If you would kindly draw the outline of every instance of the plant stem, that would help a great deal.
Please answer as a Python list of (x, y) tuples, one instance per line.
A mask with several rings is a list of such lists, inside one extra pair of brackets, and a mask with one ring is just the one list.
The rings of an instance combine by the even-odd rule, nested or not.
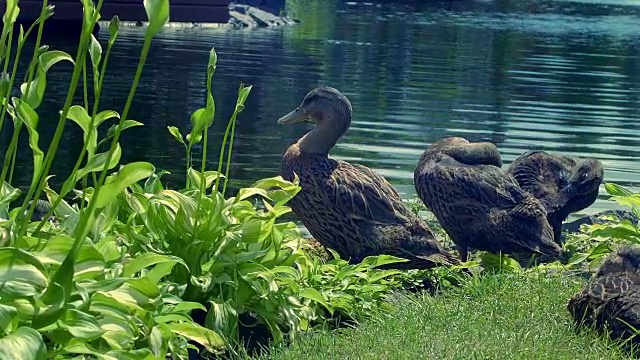
[[(75, 60), (74, 70), (72, 74), (71, 81), (62, 111), (61, 111), (57, 127), (43, 162), (43, 169), (41, 174), (39, 174), (39, 183), (37, 187), (31, 186), (21, 208), (20, 213), (24, 213), (25, 208), (29, 199), (32, 199), (35, 192), (35, 198), (39, 198), (40, 194), (43, 189), (45, 180), (57, 151), (69, 110), (76, 91), (85, 57), (87, 50), (88, 40), (97, 20), (103, 0), (99, 0), (98, 5), (94, 11), (93, 19), (88, 25), (86, 29), (83, 28)], [(26, 223), (31, 217), (38, 202), (34, 201), (26, 217), (22, 219), (18, 232), (19, 237), (23, 235), (26, 230)], [(40, 26), (38, 38), (40, 38), (42, 26)], [(47, 0), (44, 0), (45, 5)]]
[[(140, 59), (128, 97), (117, 128), (105, 161), (105, 165), (98, 181), (95, 185), (94, 192), (92, 196), (94, 199), (98, 196), (101, 189), (101, 185), (104, 183), (108, 169), (108, 165), (110, 162), (124, 126), (125, 120), (128, 115), (142, 72), (150, 48), (152, 37), (147, 32), (141, 52)], [(76, 229), (76, 237), (73, 250), (75, 251), (79, 246), (89, 230), (88, 225), (89, 220), (93, 217), (93, 212), (95, 208), (96, 201), (90, 201), (85, 213), (81, 217)]]

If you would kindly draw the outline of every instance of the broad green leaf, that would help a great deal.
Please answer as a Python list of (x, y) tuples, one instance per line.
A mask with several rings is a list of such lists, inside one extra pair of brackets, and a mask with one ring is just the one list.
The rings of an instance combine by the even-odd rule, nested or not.
[(45, 266), (33, 255), (23, 250), (9, 247), (0, 248), (0, 298), (25, 297), (33, 296), (37, 294), (48, 285)]
[(32, 180), (32, 184), (36, 183), (42, 171), (42, 163), (44, 155), (38, 144), (39, 140), (39, 135), (37, 131), (38, 120), (38, 116), (34, 109), (26, 103), (15, 97), (12, 100), (17, 118), (26, 125), (29, 135), (29, 146), (31, 147), (33, 154), (33, 162), (34, 164)]
[(169, 341), (171, 337), (171, 331), (169, 327), (165, 324), (160, 324), (153, 327), (150, 334), (149, 339), (149, 347), (155, 356), (160, 359), (165, 357), (168, 351)]
[[(17, 19), (20, 9), (18, 5), (18, 0), (6, 0), (5, 11), (3, 15), (3, 22), (4, 26), (13, 26), (9, 24), (14, 24)], [(4, 44), (1, 45), (4, 46)]]
[(149, 310), (155, 308), (156, 299), (159, 295), (159, 290), (156, 284), (145, 278), (128, 279), (119, 289), (108, 291), (98, 291), (97, 293), (112, 299), (119, 303), (132, 309), (142, 310), (146, 309)]
[(208, 351), (213, 352), (222, 348), (226, 345), (222, 337), (218, 333), (194, 323), (168, 323), (167, 326), (174, 332), (188, 339), (196, 342), (205, 347)]
[(101, 238), (96, 244), (96, 248), (102, 255), (105, 261), (105, 262), (109, 263), (117, 260), (121, 258), (121, 254), (116, 241), (116, 237), (112, 235)]
[(18, 313), (17, 309), (13, 306), (6, 305), (2, 304), (0, 304), (0, 329), (4, 332), (6, 332), (9, 326), (12, 322), (14, 318), (17, 314)]
[(178, 128), (174, 126), (169, 126), (167, 127), (171, 135), (180, 143), (184, 146), (186, 147), (187, 146), (183, 139), (183, 138)]
[(92, 33), (91, 36), (91, 42), (89, 48), (89, 52), (92, 64), (94, 68), (98, 67), (100, 63), (102, 54), (102, 48), (99, 42)]
[[(189, 178), (194, 187), (199, 189), (202, 183), (202, 177), (203, 179), (202, 173), (192, 168), (188, 168), (188, 174)], [(209, 189), (218, 178), (224, 178), (224, 175), (219, 173), (216, 171), (205, 171), (205, 184), (204, 189)]]
[(39, 63), (36, 67), (36, 74), (31, 82), (27, 83), (24, 83), (19, 87), (24, 97), (24, 101), (29, 104), (33, 109), (38, 108), (41, 103), (44, 96), (47, 84), (46, 76), (49, 69), (55, 64), (61, 61), (66, 60), (74, 63), (73, 59), (66, 53), (62, 51), (55, 50), (53, 51), (46, 51), (39, 56)]
[(124, 165), (117, 175), (113, 176), (110, 182), (103, 185), (100, 192), (92, 201), (96, 201), (96, 208), (99, 209), (105, 206), (109, 203), (115, 200), (117, 196), (129, 186), (154, 174), (155, 169), (153, 165), (147, 162), (135, 162)]
[(123, 277), (131, 277), (135, 274), (141, 270), (153, 265), (163, 263), (170, 263), (174, 264), (179, 263), (185, 267), (188, 272), (189, 268), (183, 259), (175, 256), (158, 254), (154, 253), (144, 253), (125, 265), (123, 271)]
[(53, 237), (48, 240), (42, 250), (33, 254), (44, 264), (61, 264), (64, 259), (68, 254), (72, 247), (74, 242), (74, 239), (68, 235), (62, 234)]
[(170, 11), (169, 0), (144, 0), (143, 2), (149, 23), (147, 30), (147, 36), (153, 37), (159, 33), (166, 23), (168, 23), (170, 18)]
[(171, 310), (171, 312), (184, 312), (188, 313), (193, 310), (195, 309), (199, 309), (205, 311), (206, 311), (206, 307), (200, 303), (196, 302), (193, 302), (183, 301), (175, 305)]
[(333, 314), (333, 307), (330, 306), (323, 295), (317, 290), (313, 288), (307, 288), (300, 293), (300, 297), (307, 298), (318, 303), (322, 305), (332, 314)]
[[(116, 133), (118, 126), (118, 124), (113, 124), (108, 130), (106, 135), (105, 138), (100, 141), (99, 144), (100, 145), (114, 137)], [(123, 124), (122, 131), (123, 131), (130, 128), (138, 126), (143, 126), (144, 124), (140, 122), (133, 120), (125, 120)]]
[(612, 183), (605, 183), (604, 185), (605, 189), (610, 195), (617, 196), (630, 196), (634, 195), (634, 193), (627, 189), (619, 185)]
[(40, 334), (34, 329), (27, 327), (20, 327), (14, 332), (0, 339), (0, 359), (10, 359), (41, 360), (46, 359), (47, 353), (46, 346)]
[(68, 309), (64, 318), (60, 320), (60, 326), (69, 332), (74, 337), (83, 340), (90, 341), (99, 338), (104, 332), (104, 330), (100, 328), (98, 321), (92, 316), (84, 312), (74, 309)]
[(57, 50), (52, 50), (44, 53), (39, 56), (39, 60), (41, 65), (45, 71), (45, 72), (49, 70), (52, 66), (61, 61), (65, 60), (75, 64), (74, 59), (70, 55), (63, 51)]
[(85, 279), (91, 279), (99, 275), (104, 271), (105, 265), (105, 261), (100, 251), (90, 244), (86, 244), (81, 247), (76, 259), (74, 270), (74, 279), (77, 281)]
[(237, 195), (235, 199), (236, 202), (245, 200), (253, 196), (257, 195), (270, 199), (269, 195), (266, 190), (260, 188), (254, 187), (250, 187), (252, 188), (242, 188), (239, 190)]
[[(74, 175), (74, 184), (83, 177), (89, 173), (102, 171), (106, 163), (108, 155), (108, 151), (101, 153), (91, 156), (87, 164), (84, 168), (78, 170)], [(116, 143), (116, 146), (112, 155), (110, 161), (107, 168), (110, 169), (114, 168), (119, 162), (121, 158), (122, 151), (119, 143)]]

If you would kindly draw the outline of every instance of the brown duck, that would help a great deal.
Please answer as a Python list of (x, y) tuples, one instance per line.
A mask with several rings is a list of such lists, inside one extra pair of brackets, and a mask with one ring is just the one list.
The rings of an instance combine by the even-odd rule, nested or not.
[[(631, 337), (634, 333), (628, 324), (640, 330), (640, 246), (634, 245), (625, 245), (608, 255), (596, 273), (593, 280), (581, 291), (574, 295), (567, 304), (567, 308), (576, 324), (594, 327), (599, 331), (608, 330), (612, 338), (625, 339)], [(632, 341), (636, 344), (640, 343), (640, 338), (634, 337)]]
[(428, 268), (443, 264), (458, 264), (459, 260), (443, 248), (427, 225), (407, 208), (396, 191), (387, 180), (367, 167), (330, 158), (328, 153), (350, 126), (352, 117), (352, 106), (348, 99), (336, 89), (329, 87), (318, 87), (309, 92), (298, 107), (278, 120), (279, 125), (309, 121), (315, 123), (315, 127), (287, 149), (283, 157), (281, 172), (283, 178), (293, 182), (295, 173), (299, 177), (301, 190), (289, 203), (292, 209), (316, 240), (325, 247), (333, 249), (343, 258), (357, 263), (367, 256), (385, 254), (404, 258), (410, 261), (393, 265), (397, 268)]
[(469, 248), (498, 253), (527, 254), (538, 253), (551, 258), (561, 257), (563, 251), (553, 240), (553, 231), (546, 218), (546, 212), (541, 203), (530, 194), (521, 189), (515, 179), (501, 170), (502, 160), (498, 149), (489, 142), (470, 143), (466, 139), (458, 137), (448, 137), (433, 144), (422, 154), (414, 174), (414, 184), (419, 197), (432, 212), (459, 249), (462, 260), (466, 262)]
[(507, 170), (518, 182), (521, 188), (532, 194), (541, 201), (547, 211), (547, 218), (554, 231), (554, 238), (557, 243), (561, 243), (562, 222), (572, 213), (579, 211), (588, 207), (594, 203), (599, 193), (599, 188), (604, 176), (603, 165), (599, 160), (589, 158), (583, 159), (548, 153), (543, 151), (531, 151), (523, 154), (512, 163)]

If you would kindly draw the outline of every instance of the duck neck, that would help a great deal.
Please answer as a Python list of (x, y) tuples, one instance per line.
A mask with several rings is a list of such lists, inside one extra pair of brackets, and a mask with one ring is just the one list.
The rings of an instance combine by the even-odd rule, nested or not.
[(302, 152), (317, 155), (328, 156), (328, 153), (347, 130), (351, 121), (351, 116), (349, 112), (345, 111), (336, 114), (323, 116), (321, 120), (317, 120), (315, 127), (298, 141), (299, 148)]

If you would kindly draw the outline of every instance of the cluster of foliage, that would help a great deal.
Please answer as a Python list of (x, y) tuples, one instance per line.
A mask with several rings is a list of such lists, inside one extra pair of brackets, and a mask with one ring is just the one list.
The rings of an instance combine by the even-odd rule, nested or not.
[[(346, 319), (358, 321), (385, 302), (386, 295), (400, 284), (397, 271), (376, 269), (380, 266), (405, 260), (388, 256), (368, 257), (359, 264), (349, 264), (334, 253), (331, 261), (310, 255), (295, 223), (278, 220), (291, 209), (285, 205), (300, 189), (297, 181), (289, 182), (277, 177), (260, 180), (230, 197), (225, 196), (236, 121), (252, 88), (241, 84), (235, 108), (222, 141), (217, 171), (205, 169), (209, 126), (214, 122), (215, 103), (210, 89), (218, 58), (213, 48), (210, 52), (206, 72), (207, 103), (191, 115), (191, 131), (184, 137), (176, 126), (167, 130), (183, 145), (187, 156), (185, 189), (165, 189), (160, 181), (164, 173), (148, 162), (119, 163), (123, 149), (118, 141), (123, 131), (144, 125), (128, 116), (152, 40), (169, 20), (169, 0), (144, 0), (148, 23), (138, 65), (123, 111), (100, 110), (100, 96), (110, 54), (119, 34), (120, 22), (116, 16), (109, 22), (106, 52), (93, 34), (103, 1), (83, 0), (83, 25), (76, 56), (40, 45), (44, 23), (53, 13), (53, 7), (44, 0), (40, 17), (26, 30), (14, 27), (20, 9), (17, 0), (8, 0), (0, 40), (0, 96), (2, 100), (0, 130), (7, 114), (13, 122), (13, 136), (6, 152), (0, 178), (0, 358), (29, 359), (96, 358), (101, 359), (187, 359), (189, 348), (214, 354), (239, 350), (241, 315), (249, 315), (268, 330), (276, 343), (295, 338), (295, 334)], [(47, 91), (47, 70), (61, 61), (74, 64), (66, 99), (60, 110), (57, 126), (46, 154), (39, 148), (38, 109)], [(68, 119), (83, 130), (83, 148), (70, 174), (59, 190), (50, 187), (51, 165)], [(27, 191), (12, 186), (20, 132), (26, 126), (29, 146), (33, 155), (33, 178)], [(12, 96), (17, 65), (28, 37), (35, 36), (35, 48), (18, 96)], [(52, 206), (42, 220), (31, 221), (37, 202), (44, 194)], [(195, 145), (203, 147), (200, 170), (192, 165), (191, 151)], [(83, 89), (84, 104), (72, 104), (77, 88)], [(93, 104), (89, 102), (87, 79), (93, 82)], [(102, 124), (112, 122), (102, 139), (98, 130)]]

